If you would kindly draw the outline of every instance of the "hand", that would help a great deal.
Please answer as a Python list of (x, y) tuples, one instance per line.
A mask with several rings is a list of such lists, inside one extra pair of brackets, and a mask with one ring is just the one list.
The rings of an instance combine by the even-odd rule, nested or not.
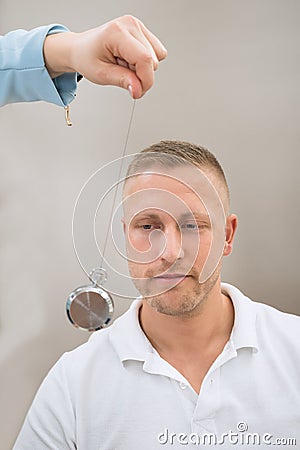
[(63, 32), (47, 36), (44, 45), (44, 57), (47, 68), (51, 77), (56, 77), (66, 72), (78, 72), (93, 83), (104, 85), (113, 85), (128, 89), (133, 98), (140, 98), (152, 87), (154, 80), (154, 71), (158, 69), (159, 62), (167, 56), (167, 51), (157, 37), (148, 30), (139, 19), (132, 16), (123, 16), (96, 28), (81, 33)]

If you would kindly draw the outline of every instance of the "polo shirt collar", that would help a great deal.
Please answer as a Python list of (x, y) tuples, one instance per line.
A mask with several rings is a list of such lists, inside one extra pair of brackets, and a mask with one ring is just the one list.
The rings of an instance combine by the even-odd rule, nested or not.
[(140, 307), (142, 303), (142, 298), (134, 301), (127, 312), (114, 322), (114, 323), (110, 328), (110, 333), (109, 338), (117, 353), (122, 363), (129, 360), (139, 361), (143, 362), (143, 370), (147, 373), (164, 375), (180, 382), (187, 383), (186, 379), (172, 366), (168, 362), (161, 358), (157, 351), (153, 347), (142, 330), (140, 325), (138, 316)]
[(149, 353), (154, 353), (154, 350), (150, 342), (142, 330), (140, 325), (138, 316), (139, 308), (142, 303), (142, 299), (140, 298), (134, 301), (133, 301), (128, 311), (118, 318), (110, 328), (110, 332), (109, 337), (111, 342), (118, 354), (121, 361), (130, 360), (145, 361), (148, 357)]
[(252, 301), (247, 297), (237, 288), (227, 283), (221, 283), (222, 292), (228, 295), (231, 299), (234, 307), (235, 315), (234, 325), (230, 337), (230, 341), (234, 349), (237, 350), (243, 348), (251, 348), (257, 352), (259, 348), (257, 333), (257, 308), (255, 308), (255, 302)]
[[(154, 359), (156, 352), (142, 330), (139, 323), (138, 314), (139, 308), (142, 302), (141, 297), (132, 303), (128, 311), (116, 320), (110, 328), (109, 338), (121, 361), (134, 360), (145, 362)], [(242, 348), (251, 348), (255, 351), (259, 350), (257, 335), (256, 322), (257, 315), (255, 305), (255, 303), (245, 296), (235, 287), (226, 283), (221, 283), (222, 291), (228, 295), (232, 300), (235, 312), (235, 319), (229, 342), (235, 351)]]

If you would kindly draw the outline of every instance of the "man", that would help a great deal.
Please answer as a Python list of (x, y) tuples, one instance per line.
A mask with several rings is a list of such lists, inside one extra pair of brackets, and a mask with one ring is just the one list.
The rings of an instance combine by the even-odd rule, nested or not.
[(249, 448), (298, 448), (300, 440), (300, 352), (299, 347), (300, 319), (265, 305), (252, 302), (233, 286), (221, 283), (220, 276), (223, 256), (231, 254), (238, 218), (230, 212), (229, 191), (223, 170), (214, 156), (206, 149), (186, 142), (163, 141), (146, 149), (134, 158), (128, 170), (123, 192), (124, 228), (130, 273), (142, 297), (108, 329), (94, 333), (88, 343), (63, 356), (49, 373), (37, 394), (15, 446), (15, 450), (38, 449), (130, 450), (189, 447)]
[(130, 95), (134, 98), (140, 98), (154, 83), (154, 71), (158, 68), (159, 62), (165, 58), (167, 53), (165, 48), (156, 36), (148, 30), (140, 20), (132, 16), (127, 15), (113, 20), (99, 27), (80, 33), (69, 32), (66, 27), (59, 25), (52, 25), (40, 27), (29, 31), (17, 30), (0, 37), (0, 106), (14, 102), (43, 100), (62, 106), (67, 107), (74, 98), (76, 93), (78, 73), (94, 83), (104, 85), (115, 85), (129, 90)]

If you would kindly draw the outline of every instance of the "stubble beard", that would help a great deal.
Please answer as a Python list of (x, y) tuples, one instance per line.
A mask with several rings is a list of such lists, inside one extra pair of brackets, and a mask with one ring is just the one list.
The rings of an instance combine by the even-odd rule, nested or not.
[(147, 304), (158, 312), (166, 315), (180, 317), (192, 317), (200, 314), (203, 307), (211, 291), (219, 279), (221, 270), (220, 264), (213, 273), (205, 282), (199, 283), (198, 276), (193, 275), (194, 288), (187, 290), (184, 285), (179, 284), (176, 286), (165, 292), (154, 295), (153, 294), (146, 284), (144, 285), (133, 278), (134, 284)]

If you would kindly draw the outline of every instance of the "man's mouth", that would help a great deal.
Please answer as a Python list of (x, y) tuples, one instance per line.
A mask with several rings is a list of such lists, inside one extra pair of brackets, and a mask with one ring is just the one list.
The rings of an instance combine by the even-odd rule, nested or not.
[(180, 282), (184, 280), (189, 277), (191, 276), (183, 273), (171, 273), (173, 274), (168, 273), (170, 274), (165, 274), (154, 276), (153, 279), (156, 280), (164, 282), (171, 282), (175, 283)]

